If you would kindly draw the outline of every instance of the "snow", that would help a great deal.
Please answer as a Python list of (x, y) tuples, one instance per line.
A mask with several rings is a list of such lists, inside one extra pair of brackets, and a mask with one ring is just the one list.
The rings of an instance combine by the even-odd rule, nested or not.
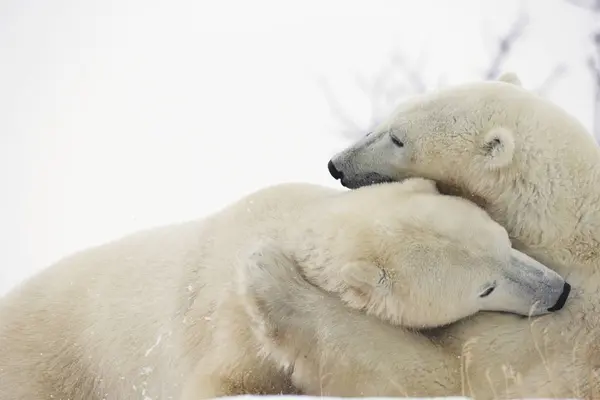
[[(266, 400), (339, 400), (347, 400), (347, 398), (339, 397), (317, 396), (291, 396), (286, 395), (276, 396), (259, 396), (246, 395), (242, 396), (221, 397), (218, 399), (237, 400), (259, 400), (257, 399)], [(426, 398), (420, 397), (401, 397), (401, 399), (406, 399), (419, 400), (423, 399), (438, 400), (442, 399), (447, 400), (469, 400), (469, 397), (430, 397)], [(364, 400), (387, 400), (400, 399), (400, 397), (360, 397)]]
[[(259, 396), (245, 395), (243, 396), (238, 396), (222, 397), (218, 399), (227, 400), (347, 400), (347, 398), (339, 397), (317, 396), (290, 396), (286, 395), (278, 396)], [(364, 400), (386, 400), (403, 399), (422, 400), (426, 399), (431, 400), (471, 400), (471, 397), (451, 396), (447, 397), (360, 397)], [(543, 398), (537, 398), (534, 400), (548, 400)], [(577, 400), (575, 399), (561, 399), (564, 400)], [(555, 400), (562, 400), (560, 399), (552, 399)], [(525, 400), (529, 399), (521, 399)]]

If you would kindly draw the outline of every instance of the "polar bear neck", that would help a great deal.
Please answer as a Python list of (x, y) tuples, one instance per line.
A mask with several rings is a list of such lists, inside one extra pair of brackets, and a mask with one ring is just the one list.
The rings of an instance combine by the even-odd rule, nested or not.
[(297, 245), (288, 247), (293, 250), (292, 258), (296, 261), (299, 268), (307, 280), (313, 284), (329, 292), (336, 293), (343, 293), (347, 288), (341, 281), (338, 274), (334, 271), (335, 265), (340, 264), (341, 260), (338, 260), (330, 250), (331, 247), (327, 245), (327, 237), (331, 237), (323, 231), (318, 232), (308, 226), (305, 229), (297, 231), (298, 234), (297, 239), (292, 239)]
[[(341, 294), (345, 293), (348, 289), (347, 285), (341, 280), (339, 272), (346, 258), (352, 258), (351, 254), (352, 240), (348, 235), (348, 231), (341, 226), (340, 221), (336, 216), (336, 208), (343, 199), (339, 197), (335, 199), (328, 199), (315, 207), (314, 204), (297, 215), (292, 222), (294, 228), (286, 232), (285, 243), (289, 253), (296, 262), (300, 270), (306, 279), (313, 284), (329, 292)], [(336, 254), (336, 249), (347, 248), (347, 252)]]
[[(503, 181), (499, 179), (493, 182), (480, 184), (477, 188), (467, 189), (448, 182), (438, 182), (438, 188), (443, 194), (457, 195), (469, 199), (487, 211), (493, 219), (505, 227), (508, 231), (514, 247), (537, 258), (565, 276), (577, 271), (583, 272), (583, 277), (600, 272), (600, 160), (596, 160), (596, 167), (591, 163), (582, 177), (573, 177), (568, 183), (560, 175), (563, 171), (551, 169), (544, 171), (551, 176), (548, 181), (553, 182), (552, 175), (556, 174), (556, 181), (569, 184), (569, 187), (554, 188), (545, 181), (537, 186), (531, 183), (538, 181), (533, 177), (529, 178), (519, 173), (515, 179)], [(553, 194), (560, 189), (560, 193), (569, 193), (569, 196)], [(523, 194), (515, 197), (514, 192)]]

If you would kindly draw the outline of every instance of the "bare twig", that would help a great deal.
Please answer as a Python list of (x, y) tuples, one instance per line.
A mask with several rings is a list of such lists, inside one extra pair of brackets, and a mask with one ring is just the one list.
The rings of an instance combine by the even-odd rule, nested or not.
[(484, 74), (485, 79), (490, 80), (495, 79), (500, 75), (503, 65), (511, 52), (516, 42), (522, 37), (529, 22), (529, 17), (526, 13), (521, 12), (510, 28), (508, 32), (499, 40), (496, 52), (492, 58), (491, 62)]
[[(593, 114), (593, 134), (597, 142), (600, 143), (600, 30), (597, 29), (592, 35), (592, 41), (595, 51), (595, 55), (592, 55), (588, 58), (587, 63), (591, 73), (594, 87)], [(594, 13), (598, 17), (600, 17), (600, 0), (565, 0), (571, 4), (586, 9)]]
[(346, 138), (354, 139), (356, 135), (356, 132), (360, 131), (359, 127), (349, 115), (345, 111), (337, 99), (326, 79), (322, 78), (317, 78), (317, 82), (324, 94), (331, 113), (342, 125), (341, 135), (348, 137)]
[(535, 90), (538, 94), (542, 95), (546, 95), (555, 85), (560, 78), (565, 75), (568, 69), (566, 64), (562, 63), (557, 65)]
[[(372, 77), (356, 76), (356, 84), (369, 101), (370, 115), (369, 121), (365, 125), (357, 123), (352, 117), (352, 113), (345, 110), (327, 83), (323, 80), (319, 82), (327, 100), (333, 117), (342, 125), (341, 134), (349, 139), (356, 139), (374, 128), (390, 112), (392, 107), (402, 96), (416, 94), (425, 92), (428, 88), (422, 72), (426, 57), (426, 49), (422, 48), (416, 62), (410, 62), (400, 50), (393, 52), (389, 60)], [(521, 8), (506, 33), (496, 40), (496, 45), (489, 64), (482, 72), (482, 78), (489, 80), (496, 79), (501, 73), (507, 60), (517, 43), (523, 36), (529, 23), (529, 15), (525, 9)], [(543, 95), (548, 92), (567, 71), (567, 66), (563, 63), (556, 66), (538, 88), (537, 92)], [(440, 74), (437, 81), (438, 86), (446, 85), (446, 77)], [(569, 0), (575, 2), (584, 0)]]
[(565, 0), (569, 3), (576, 6), (589, 9), (590, 10), (600, 10), (600, 0)]
[[(403, 95), (418, 92), (424, 92), (427, 88), (420, 76), (418, 67), (412, 67), (398, 50), (390, 58), (389, 62), (383, 65), (370, 79), (359, 74), (355, 80), (357, 86), (369, 100), (370, 118), (365, 127), (361, 127), (342, 106), (325, 80), (321, 78), (318, 83), (324, 93), (332, 115), (342, 127), (341, 132), (343, 136), (353, 139), (362, 136), (377, 125), (390, 111), (392, 104)], [(402, 79), (392, 79), (400, 73)]]
[(418, 93), (422, 93), (426, 91), (427, 87), (422, 79), (420, 74), (417, 69), (411, 67), (403, 55), (398, 52), (396, 52), (391, 61), (392, 65), (396, 66), (399, 70), (403, 71), (406, 78), (409, 83), (413, 88), (413, 92)]
[(587, 64), (589, 68), (592, 75), (593, 81), (593, 82), (596, 86), (600, 87), (600, 66), (594, 59), (594, 57), (590, 56), (587, 61)]
[(593, 134), (597, 142), (600, 143), (600, 43), (597, 43), (598, 60), (595, 60), (593, 56), (588, 57), (588, 66), (591, 72), (595, 91), (594, 95), (593, 114)]

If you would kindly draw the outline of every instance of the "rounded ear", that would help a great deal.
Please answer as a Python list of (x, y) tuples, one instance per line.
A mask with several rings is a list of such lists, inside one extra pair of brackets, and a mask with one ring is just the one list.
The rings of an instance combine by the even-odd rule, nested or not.
[(387, 275), (384, 270), (372, 263), (365, 261), (358, 261), (354, 262), (351, 262), (343, 266), (341, 270), (341, 276), (344, 282), (346, 282), (349, 286), (367, 289), (371, 289), (379, 286), (387, 280)]
[(436, 194), (439, 194), (435, 181), (429, 179), (421, 178), (410, 178), (405, 180), (404, 180), (402, 184), (405, 189), (409, 191), (416, 192)]
[(492, 129), (486, 133), (483, 139), (482, 147), (485, 159), (485, 167), (491, 170), (499, 169), (508, 166), (512, 161), (515, 148), (514, 135), (510, 130), (500, 127)]
[(521, 81), (515, 72), (505, 72), (498, 77), (498, 81), (500, 81), (518, 86), (522, 87), (522, 85)]

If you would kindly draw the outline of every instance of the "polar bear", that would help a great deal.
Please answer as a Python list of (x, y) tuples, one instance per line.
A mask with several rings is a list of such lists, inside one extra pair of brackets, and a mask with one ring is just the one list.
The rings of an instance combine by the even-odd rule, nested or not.
[[(291, 373), (292, 383), (306, 395), (343, 397), (372, 396), (395, 396), (410, 397), (460, 395), (460, 382), (455, 381), (455, 376), (460, 373), (460, 358), (446, 351), (415, 331), (399, 331), (389, 324), (379, 324), (377, 329), (371, 329), (376, 318), (366, 318), (353, 307), (349, 308), (333, 298), (324, 295), (322, 290), (308, 282), (297, 266), (298, 262), (275, 246), (267, 246), (249, 257), (244, 263), (245, 277), (241, 283), (239, 292), (244, 295), (244, 306), (252, 322), (251, 327), (259, 342), (263, 356), (277, 361), (282, 369)], [(436, 305), (450, 286), (462, 289), (461, 279), (468, 283), (474, 276), (460, 272), (450, 281), (444, 281), (444, 292), (426, 291), (430, 297), (422, 302), (414, 301), (415, 309), (421, 309), (420, 304)], [(389, 367), (386, 363), (380, 364), (380, 359), (392, 357), (394, 361), (394, 376), (389, 379), (381, 379), (381, 375), (389, 377), (389, 371), (381, 372), (380, 367)], [(333, 347), (322, 346), (317, 337), (340, 336), (346, 338)], [(515, 251), (512, 265), (528, 265), (536, 262), (521, 253)], [(429, 271), (419, 273), (423, 279), (423, 289), (436, 282)], [(417, 245), (428, 238), (419, 237), (412, 245)], [(353, 328), (349, 331), (346, 319), (352, 321)], [(565, 302), (569, 292), (564, 292), (561, 304)], [(334, 373), (340, 366), (344, 373)], [(277, 314), (277, 319), (268, 318)]]
[[(480, 314), (439, 331), (435, 338), (445, 349), (463, 360), (463, 367), (454, 380), (463, 385), (463, 393), (478, 399), (501, 398), (598, 398), (600, 394), (600, 274), (600, 149), (582, 125), (558, 106), (522, 87), (515, 74), (506, 74), (498, 80), (458, 85), (415, 97), (400, 105), (394, 113), (363, 139), (333, 157), (329, 163), (330, 174), (350, 189), (378, 182), (394, 181), (416, 176), (434, 179), (442, 192), (462, 195), (477, 203), (508, 230), (514, 246), (559, 272), (573, 284), (574, 293), (565, 310), (555, 315), (536, 319), (534, 323), (508, 315)], [(340, 334), (323, 335), (320, 327), (305, 326), (301, 333), (310, 337), (323, 348), (336, 348), (361, 339)], [(393, 357), (381, 358), (377, 352), (378, 374), (364, 381), (364, 385), (383, 384), (401, 372)], [(357, 352), (344, 355), (344, 361), (331, 373), (341, 376), (352, 373)], [(336, 332), (354, 331), (359, 315), (346, 320), (339, 316), (336, 321)], [(309, 322), (323, 314), (325, 310), (296, 310), (295, 304), (288, 304), (288, 312), (302, 311)], [(279, 328), (280, 315), (273, 309), (261, 316)], [(377, 330), (387, 331), (383, 324), (374, 322), (370, 331), (362, 333), (362, 340), (367, 340)], [(388, 339), (378, 338), (387, 352), (399, 351), (401, 343), (392, 351), (393, 333)]]
[[(301, 266), (304, 276), (316, 285), (341, 297), (346, 305), (393, 323), (416, 327), (442, 325), (486, 309), (540, 315), (563, 307), (569, 286), (558, 274), (511, 248), (507, 232), (478, 207), (464, 199), (438, 194), (432, 181), (413, 179), (400, 184), (381, 185), (350, 192), (307, 184), (283, 184), (261, 190), (204, 219), (148, 230), (69, 256), (9, 293), (3, 300), (0, 310), (0, 400), (73, 399), (197, 399), (244, 393), (295, 393), (288, 374), (277, 364), (258, 354), (261, 347), (251, 331), (252, 321), (243, 309), (245, 295), (237, 293), (244, 275), (237, 278), (249, 250), (266, 239)], [(408, 358), (418, 358), (410, 348), (427, 348), (426, 338), (413, 338), (409, 333), (397, 332), (396, 339), (404, 341)], [(443, 385), (445, 372), (450, 378), (452, 362), (446, 362), (439, 350), (428, 351), (440, 361), (434, 369), (436, 381)]]

